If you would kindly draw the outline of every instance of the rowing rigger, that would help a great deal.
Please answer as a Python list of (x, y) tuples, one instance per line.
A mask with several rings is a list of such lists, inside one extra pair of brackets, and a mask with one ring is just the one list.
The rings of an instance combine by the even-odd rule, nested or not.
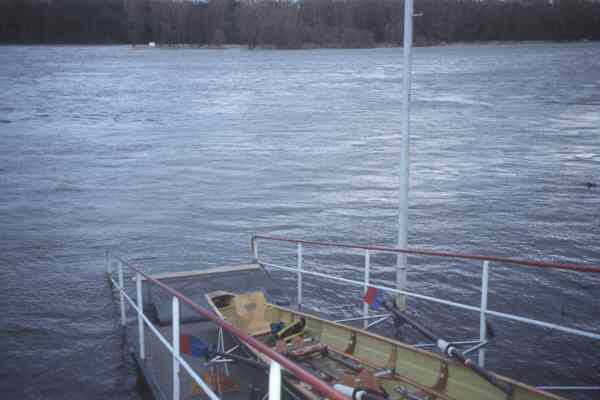
[(510, 397), (513, 392), (512, 386), (501, 381), (487, 369), (481, 367), (450, 343), (444, 340), (427, 328), (398, 309), (391, 300), (386, 300), (383, 304), (385, 308), (391, 312), (400, 322), (406, 323), (430, 340), (436, 343), (438, 348), (449, 357), (455, 359), (474, 372), (491, 384), (505, 393)]

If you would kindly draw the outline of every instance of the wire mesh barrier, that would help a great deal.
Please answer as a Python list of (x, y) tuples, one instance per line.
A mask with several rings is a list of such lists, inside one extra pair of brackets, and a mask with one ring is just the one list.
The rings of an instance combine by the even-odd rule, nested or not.
[[(342, 394), (303, 368), (243, 331), (225, 321), (206, 309), (198, 305), (186, 296), (164, 283), (150, 276), (126, 260), (107, 251), (107, 269), (109, 280), (118, 291), (121, 323), (124, 327), (127, 323), (126, 302), (135, 310), (137, 318), (139, 354), (142, 362), (145, 358), (145, 327), (148, 327), (172, 355), (172, 399), (177, 400), (181, 399), (180, 380), (179, 374), (182, 366), (193, 380), (211, 400), (220, 400), (210, 387), (183, 358), (180, 351), (180, 303), (185, 304), (200, 315), (213, 322), (221, 329), (230, 334), (265, 356), (270, 360), (269, 384), (269, 400), (279, 400), (281, 392), (281, 374), (282, 368), (300, 380), (306, 383), (323, 396), (332, 400), (347, 400), (346, 396)], [(172, 296), (172, 325), (173, 333), (171, 342), (160, 333), (144, 312), (143, 299), (142, 280), (145, 280), (161, 288)], [(129, 269), (135, 273), (136, 292), (135, 302), (126, 292), (124, 284), (124, 267)], [(113, 260), (117, 265), (116, 271), (113, 271)]]

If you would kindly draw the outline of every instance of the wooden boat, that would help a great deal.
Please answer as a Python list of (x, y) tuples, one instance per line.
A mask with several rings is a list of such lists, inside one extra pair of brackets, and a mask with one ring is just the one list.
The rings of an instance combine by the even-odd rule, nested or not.
[[(499, 375), (492, 374), (507, 391), (491, 384), (465, 365), (436, 353), (422, 350), (401, 342), (354, 327), (343, 325), (303, 312), (267, 303), (262, 292), (251, 292), (237, 295), (229, 292), (218, 291), (205, 294), (208, 303), (218, 316), (289, 357), (340, 391), (350, 389), (348, 393), (355, 400), (369, 400), (369, 396), (360, 397), (359, 393), (367, 393), (375, 399), (448, 400), (467, 400), (471, 399), (494, 400), (517, 400), (562, 399), (560, 397)], [(321, 396), (304, 383), (289, 376), (285, 381), (301, 397), (311, 400), (321, 400)], [(287, 329), (292, 329), (289, 335), (276, 341), (277, 334)], [(262, 354), (247, 347), (260, 361), (269, 362)]]

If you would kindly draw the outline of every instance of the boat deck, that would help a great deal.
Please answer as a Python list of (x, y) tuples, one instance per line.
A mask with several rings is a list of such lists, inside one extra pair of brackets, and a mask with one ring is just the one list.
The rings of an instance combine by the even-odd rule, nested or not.
[[(151, 330), (145, 330), (145, 338), (146, 352), (145, 359), (141, 360), (137, 343), (137, 327), (131, 325), (127, 331), (127, 338), (131, 348), (131, 352), (145, 381), (156, 400), (166, 400), (172, 398), (173, 367), (172, 356)], [(261, 394), (265, 394), (268, 385), (266, 373), (255, 368), (238, 363), (227, 363), (229, 375), (235, 379), (236, 391), (224, 384), (222, 388), (214, 388), (217, 395), (233, 400), (248, 400), (251, 386), (257, 388)], [(217, 343), (218, 330), (212, 322), (195, 322), (181, 325), (181, 334), (189, 334), (199, 338), (209, 343)], [(200, 377), (206, 377), (212, 374), (225, 373), (223, 363), (208, 365), (205, 359), (182, 354), (182, 356)], [(206, 395), (195, 383), (187, 372), (182, 368), (180, 372), (181, 399), (206, 399)], [(157, 327), (161, 334), (170, 341), (172, 337), (172, 326)], [(225, 348), (228, 349), (236, 345), (229, 335), (224, 335)], [(242, 346), (234, 354), (246, 355)]]

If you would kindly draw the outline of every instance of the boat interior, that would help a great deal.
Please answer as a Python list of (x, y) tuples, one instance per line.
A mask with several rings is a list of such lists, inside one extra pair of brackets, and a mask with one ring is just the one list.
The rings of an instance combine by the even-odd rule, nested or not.
[[(386, 398), (395, 399), (411, 398), (418, 399), (438, 398), (443, 399), (506, 399), (507, 395), (481, 378), (466, 371), (463, 366), (433, 353), (413, 348), (398, 341), (353, 327), (342, 325), (302, 311), (290, 309), (268, 303), (263, 293), (259, 291), (236, 294), (220, 290), (205, 294), (207, 302), (220, 317), (269, 345), (278, 352), (287, 356), (329, 384), (353, 389), (348, 394), (359, 388)], [(548, 398), (547, 394), (539, 392), (533, 388), (505, 379), (506, 383), (515, 389), (511, 398)], [(308, 399), (322, 398), (301, 382), (289, 379), (290, 386)]]

